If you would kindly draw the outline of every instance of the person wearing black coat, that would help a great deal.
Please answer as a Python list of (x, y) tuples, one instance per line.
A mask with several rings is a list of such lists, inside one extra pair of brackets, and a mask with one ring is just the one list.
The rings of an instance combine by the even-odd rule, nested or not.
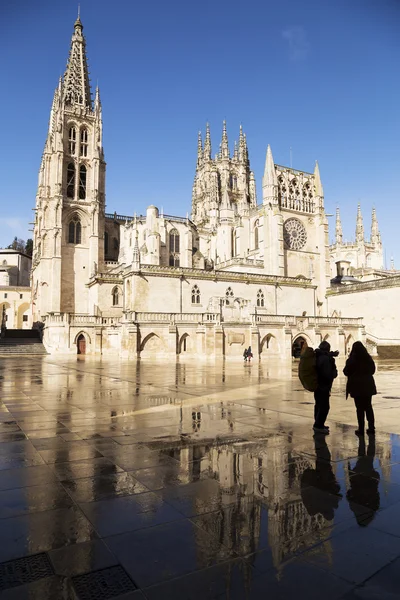
[(329, 427), (324, 425), (330, 409), (329, 399), (333, 381), (337, 376), (337, 370), (334, 358), (339, 353), (330, 351), (330, 344), (326, 341), (322, 341), (318, 348), (315, 350), (316, 362), (317, 388), (314, 392), (315, 405), (314, 410), (314, 424), (313, 428), (316, 433), (329, 434)]
[(358, 424), (358, 429), (355, 433), (360, 436), (364, 436), (365, 418), (366, 415), (368, 423), (367, 435), (375, 435), (375, 423), (374, 412), (372, 406), (372, 396), (377, 394), (375, 382), (373, 376), (375, 372), (375, 363), (365, 347), (361, 342), (358, 341), (353, 344), (351, 352), (344, 368), (343, 372), (348, 378), (346, 388), (346, 398), (350, 395), (354, 400), (356, 408)]

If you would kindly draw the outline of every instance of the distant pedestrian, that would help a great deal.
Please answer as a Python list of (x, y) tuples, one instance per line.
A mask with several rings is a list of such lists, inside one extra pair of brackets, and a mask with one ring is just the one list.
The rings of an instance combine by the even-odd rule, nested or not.
[(253, 357), (252, 350), (251, 351), (251, 346), (249, 346), (247, 350), (247, 355), (249, 363)]
[(334, 357), (339, 353), (330, 351), (330, 345), (327, 341), (323, 341), (315, 351), (316, 357), (317, 387), (314, 393), (315, 404), (314, 411), (314, 424), (313, 428), (316, 433), (329, 434), (329, 427), (324, 425), (330, 409), (329, 399), (333, 381), (337, 376), (337, 371)]
[(244, 358), (244, 362), (247, 362), (248, 355), (248, 351), (247, 347), (244, 351), (243, 356)]
[(350, 395), (354, 400), (356, 409), (358, 424), (358, 428), (355, 433), (359, 436), (364, 436), (365, 420), (365, 415), (368, 422), (367, 434), (371, 435), (375, 435), (375, 423), (374, 412), (372, 406), (372, 396), (377, 394), (375, 382), (373, 376), (375, 372), (375, 363), (362, 342), (358, 341), (353, 344), (352, 349), (348, 358), (343, 372), (348, 378), (346, 388), (346, 398)]

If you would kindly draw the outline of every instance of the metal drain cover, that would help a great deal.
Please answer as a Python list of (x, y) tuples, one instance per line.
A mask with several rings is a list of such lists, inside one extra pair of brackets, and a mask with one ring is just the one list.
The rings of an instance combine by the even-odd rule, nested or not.
[(45, 553), (39, 554), (9, 561), (0, 564), (0, 591), (35, 581), (42, 578), (52, 576), (54, 572), (48, 557)]
[(115, 566), (73, 577), (72, 580), (74, 587), (80, 600), (105, 600), (137, 589), (135, 585), (129, 577), (125, 570), (120, 566)]

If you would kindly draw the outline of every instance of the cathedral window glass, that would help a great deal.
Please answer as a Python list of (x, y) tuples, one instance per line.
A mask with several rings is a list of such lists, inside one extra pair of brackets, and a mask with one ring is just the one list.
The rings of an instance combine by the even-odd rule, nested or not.
[(169, 266), (180, 266), (179, 254), (180, 252), (180, 238), (179, 233), (176, 229), (170, 230), (169, 239)]
[(81, 165), (79, 171), (79, 199), (83, 200), (86, 199), (86, 182), (87, 170), (85, 165)]
[(191, 297), (192, 303), (193, 304), (200, 304), (201, 297), (200, 296), (200, 291), (197, 285), (195, 285), (192, 289)]
[(73, 244), (80, 244), (81, 240), (82, 230), (80, 218), (77, 214), (74, 214), (69, 223), (68, 230), (68, 243)]
[(105, 232), (104, 237), (104, 251), (106, 257), (108, 255), (109, 247), (109, 236), (107, 232)]
[(254, 225), (254, 249), (259, 249), (259, 220), (256, 220), (255, 224)]
[(86, 128), (82, 128), (80, 132), (80, 156), (83, 157), (87, 157), (88, 145), (88, 132)]
[(117, 287), (115, 287), (112, 292), (112, 298), (113, 306), (118, 306), (119, 304), (119, 291)]
[(69, 163), (67, 167), (67, 197), (70, 198), (74, 198), (75, 194), (75, 166), (73, 163)]
[(263, 290), (262, 292), (261, 288), (257, 293), (257, 307), (263, 307), (265, 306), (265, 302)]
[(226, 291), (225, 298), (225, 302), (227, 306), (233, 301), (234, 295), (233, 291), (231, 287), (228, 287)]
[(70, 155), (74, 155), (76, 151), (76, 131), (75, 127), (70, 127), (69, 132), (69, 153)]

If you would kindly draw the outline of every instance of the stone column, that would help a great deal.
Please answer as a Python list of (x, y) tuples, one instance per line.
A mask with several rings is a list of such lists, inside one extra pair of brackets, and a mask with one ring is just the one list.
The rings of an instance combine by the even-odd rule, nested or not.
[(250, 337), (251, 345), (253, 356), (259, 358), (260, 354), (260, 340), (259, 329), (258, 327), (253, 325), (250, 330)]
[(204, 326), (199, 326), (196, 330), (196, 352), (197, 356), (202, 357), (206, 356), (205, 355), (205, 346), (206, 330)]
[(126, 358), (137, 358), (139, 353), (138, 350), (138, 325), (131, 323), (123, 323), (121, 326), (121, 347), (120, 356)]
[(178, 342), (177, 337), (177, 329), (176, 325), (172, 324), (169, 326), (168, 335), (168, 354), (169, 354), (176, 357), (177, 353), (177, 346)]

